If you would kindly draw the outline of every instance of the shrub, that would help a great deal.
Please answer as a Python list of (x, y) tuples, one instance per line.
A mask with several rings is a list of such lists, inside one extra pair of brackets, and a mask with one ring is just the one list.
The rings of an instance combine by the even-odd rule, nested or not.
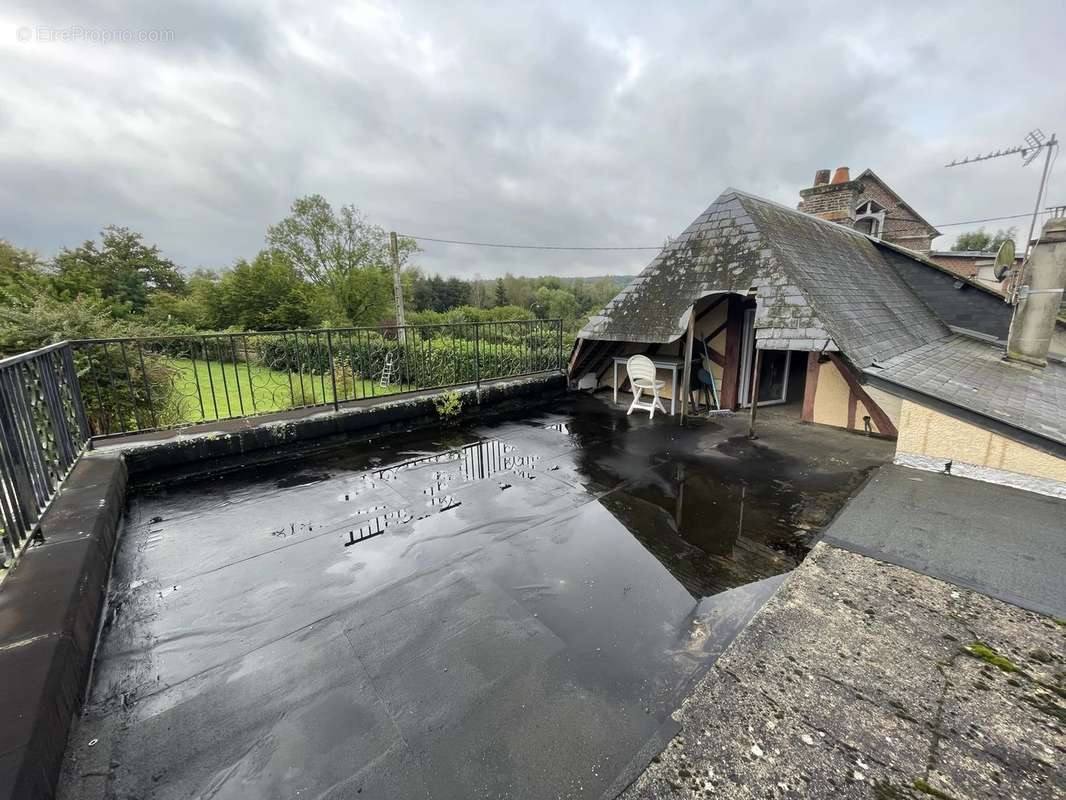
[(462, 407), (462, 402), (458, 393), (454, 391), (447, 391), (433, 398), (433, 403), (442, 424), (445, 425), (452, 425), (458, 422)]

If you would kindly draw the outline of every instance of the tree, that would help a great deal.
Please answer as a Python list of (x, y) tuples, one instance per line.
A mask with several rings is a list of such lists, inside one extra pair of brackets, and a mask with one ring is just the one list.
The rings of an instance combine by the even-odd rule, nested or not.
[(1005, 241), (1014, 239), (1016, 232), (1016, 228), (1012, 227), (1005, 230), (1001, 229), (991, 235), (982, 228), (976, 231), (965, 232), (959, 235), (956, 241), (950, 249), (954, 252), (985, 252), (992, 253), (997, 252), (999, 248)]
[(426, 278), (422, 276), (417, 277), (414, 287), (414, 300), (415, 310), (426, 311), (444, 312), (466, 304), (470, 297), (470, 284), (458, 278), (445, 279), (437, 275)]
[(534, 295), (533, 310), (537, 317), (543, 319), (562, 319), (565, 323), (574, 321), (578, 315), (578, 303), (573, 293), (565, 289), (553, 288), (546, 286), (539, 286)]
[(453, 277), (448, 279), (443, 283), (441, 301), (443, 306), (440, 310), (444, 311), (464, 305), (469, 302), (470, 292), (470, 287), (469, 283), (458, 278)]
[(22, 305), (12, 305), (0, 304), (0, 353), (10, 354), (32, 349), (67, 339), (93, 338), (120, 335), (127, 331), (117, 328), (105, 302), (97, 298), (81, 295), (72, 300), (61, 300), (46, 294), (37, 294), (29, 303)]
[(469, 283), (468, 295), (470, 304), (475, 307), (480, 308), (485, 308), (488, 304), (488, 292), (484, 281), (479, 273), (475, 273), (474, 277)]
[(216, 317), (215, 326), (223, 328), (236, 327), (245, 330), (285, 330), (305, 327), (314, 320), (312, 288), (306, 283), (288, 260), (280, 253), (263, 250), (250, 262), (240, 259), (233, 269), (224, 274), (218, 284), (217, 291), (218, 300), (214, 307)]
[(438, 288), (444, 281), (438, 276), (426, 277), (420, 273), (415, 279), (413, 287), (413, 308), (417, 311), (441, 311), (438, 295)]
[(43, 264), (36, 253), (14, 246), (6, 240), (0, 238), (0, 304), (28, 303), (44, 286), (46, 281)]
[[(337, 213), (321, 195), (314, 194), (294, 200), (288, 217), (268, 229), (267, 241), (271, 250), (285, 257), (303, 278), (321, 289), (320, 296), (332, 305), (335, 311), (354, 324), (377, 323), (391, 308), (391, 295), (382, 296), (380, 289), (384, 282), (391, 288), (391, 264), (388, 239), (384, 229), (370, 223), (353, 205), (342, 206)], [(400, 238), (399, 252), (401, 267), (418, 248), (412, 239)]]
[(495, 305), (498, 307), (507, 305), (507, 297), (503, 277), (496, 279), (495, 294)]
[(51, 285), (57, 297), (70, 300), (80, 296), (95, 296), (105, 300), (115, 315), (139, 314), (144, 311), (152, 294), (156, 292), (184, 293), (185, 287), (184, 279), (175, 264), (161, 255), (158, 247), (145, 245), (140, 234), (120, 226), (108, 226), (101, 233), (101, 244), (88, 240), (75, 249), (64, 249), (54, 258)]
[(530, 279), (515, 276), (508, 272), (502, 279), (507, 305), (513, 305), (528, 308), (534, 300), (534, 287)]

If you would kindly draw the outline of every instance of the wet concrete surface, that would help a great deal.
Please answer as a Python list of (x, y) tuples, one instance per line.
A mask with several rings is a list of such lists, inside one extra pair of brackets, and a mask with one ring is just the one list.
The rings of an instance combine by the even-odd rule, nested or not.
[(820, 542), (699, 682), (678, 713), (683, 731), (623, 795), (624, 800), (773, 798), (801, 800), (1058, 800), (1066, 795), (1066, 677), (1066, 623), (920, 573)]
[(492, 798), (609, 797), (621, 791), (678, 729), (670, 712), (781, 581), (869, 469), (891, 457), (891, 443), (798, 424), (785, 414), (760, 413), (760, 440), (744, 439), (745, 418), (724, 418), (682, 430), (672, 420), (627, 417), (600, 400), (581, 396), (552, 411), (434, 436), (422, 433), (133, 496), (114, 569), (109, 609), (87, 710), (70, 738), (60, 797), (215, 798), (367, 797)]

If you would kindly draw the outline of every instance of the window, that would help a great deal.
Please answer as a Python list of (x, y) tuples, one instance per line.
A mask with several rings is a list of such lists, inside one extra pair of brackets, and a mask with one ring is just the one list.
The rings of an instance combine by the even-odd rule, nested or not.
[(856, 207), (852, 215), (854, 222), (854, 229), (877, 238), (881, 238), (886, 212), (883, 206), (871, 200), (862, 200)]

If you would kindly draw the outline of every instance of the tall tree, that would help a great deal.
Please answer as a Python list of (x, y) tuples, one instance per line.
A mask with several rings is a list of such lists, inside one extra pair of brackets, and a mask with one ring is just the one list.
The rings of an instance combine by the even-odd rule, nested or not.
[(245, 330), (283, 330), (305, 327), (313, 321), (313, 307), (312, 290), (285, 257), (276, 252), (262, 251), (250, 262), (242, 259), (222, 277), (218, 287), (218, 311), (223, 318), (219, 327), (238, 327)]
[[(391, 287), (391, 263), (388, 238), (383, 229), (371, 223), (352, 205), (342, 206), (337, 213), (321, 195), (314, 194), (296, 199), (291, 207), (289, 216), (268, 229), (267, 241), (271, 250), (284, 256), (303, 278), (324, 290), (322, 294), (346, 320), (354, 324), (378, 322), (391, 308), (390, 293), (381, 291), (383, 286)], [(401, 266), (418, 248), (412, 239), (401, 238), (399, 248)]]
[(994, 234), (989, 234), (982, 228), (976, 231), (965, 232), (959, 235), (956, 241), (950, 249), (954, 252), (997, 252), (1002, 243), (1015, 238), (1016, 228), (1012, 227), (1006, 230), (1000, 229)]
[(488, 304), (488, 294), (485, 283), (480, 273), (475, 273), (472, 280), (469, 283), (469, 289), (468, 294), (470, 304), (477, 308), (485, 308)]
[(185, 281), (175, 264), (161, 255), (157, 246), (143, 244), (142, 235), (124, 227), (108, 226), (102, 231), (100, 245), (91, 239), (74, 249), (63, 249), (54, 259), (52, 281), (53, 290), (60, 299), (73, 299), (79, 296), (95, 296), (105, 300), (116, 315), (143, 313), (153, 292), (184, 293)]

